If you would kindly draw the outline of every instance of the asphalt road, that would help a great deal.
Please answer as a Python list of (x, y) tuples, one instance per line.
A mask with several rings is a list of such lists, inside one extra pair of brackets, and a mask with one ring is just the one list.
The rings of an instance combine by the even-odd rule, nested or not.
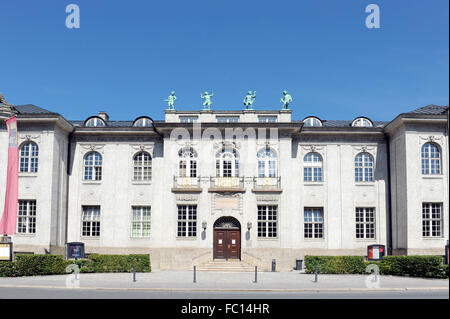
[(0, 299), (108, 299), (449, 299), (449, 290), (422, 290), (400, 291), (340, 291), (300, 292), (240, 292), (186, 291), (170, 291), (140, 290), (136, 291), (130, 290), (96, 290), (74, 289), (61, 289), (0, 287)]

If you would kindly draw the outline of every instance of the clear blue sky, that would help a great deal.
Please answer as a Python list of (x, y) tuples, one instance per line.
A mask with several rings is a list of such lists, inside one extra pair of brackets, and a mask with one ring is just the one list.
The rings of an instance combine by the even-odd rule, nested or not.
[[(399, 113), (430, 104), (447, 105), (449, 101), (449, 0), (364, 0), (252, 1), (244, 0), (210, 1), (126, 0), (28, 0), (2, 1), (0, 5), (0, 90), (9, 102), (15, 104), (34, 104), (59, 113), (71, 120), (81, 120), (101, 110), (108, 112), (112, 120), (132, 120), (141, 114), (161, 120), (167, 103), (163, 101), (173, 88), (178, 98), (176, 108), (180, 110), (197, 110), (201, 108), (200, 92), (214, 90), (213, 109), (243, 109), (242, 100), (248, 90), (257, 90), (256, 109), (281, 109), (281, 91), (287, 89), (295, 99), (291, 106), (296, 120), (310, 114), (325, 119), (351, 119), (363, 114), (374, 120), (391, 120)], [(81, 12), (81, 29), (67, 29), (65, 7), (71, 3), (79, 4)], [(372, 3), (378, 4), (381, 10), (381, 29), (367, 29), (365, 7)]]

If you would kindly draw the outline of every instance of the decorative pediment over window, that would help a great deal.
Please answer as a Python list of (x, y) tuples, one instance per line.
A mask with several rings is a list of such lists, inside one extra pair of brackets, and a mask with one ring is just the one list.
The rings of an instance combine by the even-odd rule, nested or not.
[(87, 151), (93, 151), (100, 152), (98, 153), (104, 154), (104, 148), (105, 144), (80, 144), (80, 150), (84, 153)]
[(303, 154), (312, 153), (317, 153), (324, 157), (324, 153), (325, 147), (321, 145), (314, 145), (310, 144), (312, 145), (301, 145), (301, 149), (303, 150)]
[(355, 155), (359, 153), (368, 153), (375, 157), (376, 153), (376, 146), (366, 145), (353, 145), (353, 155)]
[(154, 143), (145, 143), (140, 144), (132, 144), (130, 145), (134, 152), (140, 152), (138, 151), (150, 153), (149, 154), (153, 157), (154, 145)]
[(214, 148), (217, 149), (240, 149), (241, 145), (241, 143), (237, 142), (222, 141), (220, 142), (215, 142), (214, 144)]

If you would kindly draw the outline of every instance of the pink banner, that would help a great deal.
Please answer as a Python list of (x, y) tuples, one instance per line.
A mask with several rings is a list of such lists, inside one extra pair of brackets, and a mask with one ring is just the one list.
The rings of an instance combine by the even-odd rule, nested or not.
[(18, 164), (19, 160), (18, 143), (17, 120), (15, 116), (6, 121), (8, 129), (9, 135), (8, 156), (7, 175), (5, 202), (3, 214), (0, 224), (0, 234), (5, 234), (10, 235), (14, 234), (16, 225), (18, 208)]

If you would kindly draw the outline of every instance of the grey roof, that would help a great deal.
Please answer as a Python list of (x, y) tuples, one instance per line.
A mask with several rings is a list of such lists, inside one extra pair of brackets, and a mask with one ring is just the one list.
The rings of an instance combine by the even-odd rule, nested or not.
[(426, 106), (418, 108), (405, 114), (418, 114), (435, 115), (439, 115), (444, 113), (448, 110), (448, 106), (440, 106), (431, 104)]
[(14, 106), (19, 113), (20, 114), (56, 114), (53, 112), (51, 112), (47, 110), (32, 104), (28, 104), (24, 105), (18, 105)]

